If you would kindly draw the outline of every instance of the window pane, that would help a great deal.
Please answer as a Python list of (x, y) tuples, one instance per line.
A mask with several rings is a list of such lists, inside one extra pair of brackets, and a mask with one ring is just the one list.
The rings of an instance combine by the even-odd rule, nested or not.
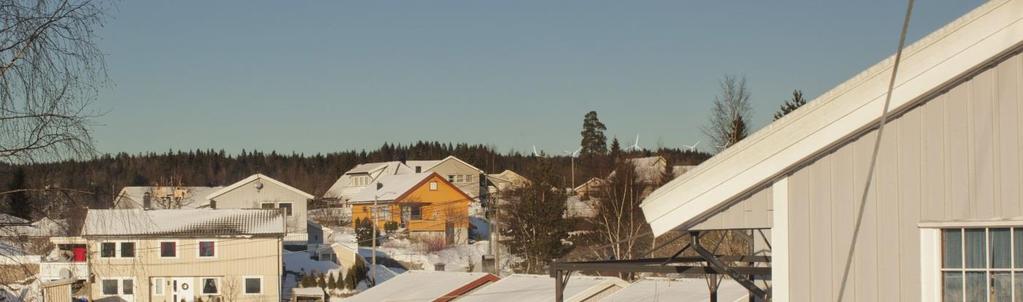
[(1010, 232), (1008, 228), (993, 228), (988, 231), (989, 235), (990, 267), (995, 268), (1009, 268), (1011, 265), (1011, 249)]
[(203, 279), (203, 291), (202, 289), (203, 294), (214, 294), (218, 293), (217, 285), (216, 283), (216, 279), (210, 278), (205, 278), (207, 279)]
[(270, 203), (265, 203), (261, 205), (262, 210), (263, 209), (274, 209), (274, 204)]
[(153, 290), (155, 295), (163, 295), (164, 293), (164, 289), (165, 283), (164, 285), (165, 280), (161, 278), (156, 278), (152, 280), (153, 284)]
[(987, 289), (985, 274), (984, 272), (966, 272), (966, 286), (965, 290), (966, 298), (965, 302), (985, 302)]
[(215, 243), (211, 241), (200, 241), (199, 246), (199, 256), (202, 257), (211, 257), (215, 256)]
[(121, 248), (120, 255), (122, 257), (134, 257), (135, 255), (135, 246), (134, 242), (123, 242), (121, 243), (120, 244)]
[(260, 293), (261, 291), (261, 287), (260, 289), (261, 284), (260, 279), (256, 278), (246, 278), (245, 281), (245, 293), (253, 294), (254, 293)]
[(991, 285), (990, 302), (1007, 302), (1011, 301), (1011, 275), (1007, 272), (991, 272)]
[(1018, 302), (1023, 302), (1023, 273), (1019, 272), (1018, 271), (1015, 275), (1014, 287), (1016, 294), (1015, 301)]
[(965, 264), (967, 268), (986, 268), (985, 257), (986, 252), (985, 239), (985, 229), (966, 229), (964, 236)]
[(133, 279), (124, 279), (122, 284), (122, 288), (123, 294), (128, 295), (133, 295), (134, 293), (134, 284)]
[(962, 244), (961, 229), (945, 229), (943, 232), (943, 268), (962, 268)]
[[(1017, 259), (1015, 265), (1016, 268), (1023, 268), (1023, 229), (1017, 228), (1013, 230), (1014, 234), (1014, 247), (1015, 259)], [(1023, 296), (1023, 293), (1019, 294), (1016, 296)], [(1017, 299), (1023, 300), (1018, 297)]]
[(102, 291), (104, 295), (117, 295), (118, 293), (118, 280), (103, 280), (102, 283)]
[(279, 208), (284, 209), (285, 213), (287, 216), (291, 216), (292, 214), (292, 204), (288, 203), (281, 203), (280, 205), (279, 203)]
[(962, 301), (963, 296), (962, 285), (962, 272), (944, 272), (943, 301), (955, 301), (957, 302)]
[(116, 245), (115, 243), (108, 242), (106, 243), (102, 243), (101, 246), (101, 257), (115, 257), (115, 253)]
[(176, 243), (174, 242), (161, 242), (160, 245), (161, 257), (176, 257)]

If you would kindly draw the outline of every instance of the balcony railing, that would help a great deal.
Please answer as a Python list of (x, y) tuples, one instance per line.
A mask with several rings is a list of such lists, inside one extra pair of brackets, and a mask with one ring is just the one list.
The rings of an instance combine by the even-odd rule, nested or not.
[(89, 269), (86, 262), (43, 261), (39, 263), (39, 279), (45, 281), (62, 279), (67, 278), (72, 278), (78, 280), (83, 280), (87, 278), (89, 274)]

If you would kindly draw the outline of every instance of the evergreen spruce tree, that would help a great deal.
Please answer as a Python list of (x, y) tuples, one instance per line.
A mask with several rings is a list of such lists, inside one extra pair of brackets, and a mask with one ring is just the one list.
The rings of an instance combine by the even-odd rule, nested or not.
[(599, 119), (596, 111), (590, 111), (584, 116), (581, 144), (582, 149), (581, 154), (586, 155), (594, 155), (605, 154), (607, 151), (606, 137), (604, 133), (606, 127)]
[(332, 289), (337, 289), (338, 287), (338, 283), (333, 273), (329, 273), (328, 276), (327, 284), (327, 288)]
[(320, 289), (324, 289), (327, 287), (327, 283), (324, 274), (321, 273), (317, 278), (316, 281), (316, 286), (322, 288)]
[(27, 192), (23, 191), (17, 191), (26, 189), (26, 173), (23, 167), (19, 167), (15, 169), (11, 179), (7, 187), (7, 191), (16, 191), (12, 193), (6, 194), (8, 214), (28, 220), (32, 220), (32, 209)]
[(777, 120), (781, 118), (791, 112), (806, 104), (806, 101), (803, 97), (803, 93), (799, 90), (794, 90), (793, 95), (791, 99), (785, 101), (780, 107), (779, 111), (774, 114), (774, 120)]
[(610, 154), (612, 158), (612, 160), (616, 160), (621, 156), (622, 152), (622, 150), (619, 142), (617, 138), (613, 137), (610, 149)]

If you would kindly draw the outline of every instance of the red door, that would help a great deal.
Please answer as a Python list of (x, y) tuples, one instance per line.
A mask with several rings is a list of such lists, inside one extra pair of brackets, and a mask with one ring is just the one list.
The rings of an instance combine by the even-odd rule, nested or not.
[(86, 260), (86, 247), (84, 246), (75, 246), (72, 248), (73, 256), (73, 262), (85, 262)]

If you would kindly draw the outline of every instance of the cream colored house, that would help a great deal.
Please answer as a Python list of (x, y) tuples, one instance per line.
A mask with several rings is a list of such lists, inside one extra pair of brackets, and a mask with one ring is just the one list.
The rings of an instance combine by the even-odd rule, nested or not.
[[(883, 132), (878, 130), (895, 60), (887, 58), (722, 152), (652, 193), (641, 206), (655, 236), (684, 230), (758, 229), (769, 231), (771, 293), (774, 301), (1007, 301), (1023, 297), (1023, 201), (1023, 61), (1023, 0), (998, 0), (990, 1), (907, 47), (900, 63)], [(875, 149), (878, 161), (872, 165)]]
[(308, 201), (315, 197), (291, 186), (262, 174), (255, 174), (233, 184), (208, 194), (206, 198), (209, 202), (209, 208), (214, 209), (279, 209), (285, 213), (287, 222), (287, 235), (285, 239), (285, 246), (300, 246), (304, 251), (308, 238), (307, 207)]
[(82, 233), (88, 244), (88, 258), (91, 274), (87, 285), (90, 299), (95, 301), (160, 302), (192, 302), (201, 297), (203, 301), (254, 301), (279, 302), (281, 297), (282, 249), (286, 221), (281, 211), (253, 209), (199, 210), (166, 210), (111, 209), (88, 211)]

